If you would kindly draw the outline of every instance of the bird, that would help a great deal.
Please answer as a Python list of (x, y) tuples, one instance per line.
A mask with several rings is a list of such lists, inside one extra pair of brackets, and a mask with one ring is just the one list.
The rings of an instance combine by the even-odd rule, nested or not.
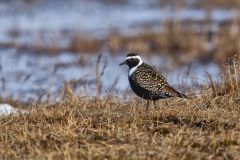
[(149, 102), (152, 101), (154, 102), (154, 106), (156, 109), (156, 101), (160, 99), (164, 99), (172, 97), (186, 98), (190, 98), (189, 97), (179, 92), (171, 86), (169, 84), (164, 76), (153, 67), (142, 61), (142, 60), (139, 54), (132, 52), (133, 53), (128, 53), (124, 61), (118, 65), (126, 65), (129, 67), (128, 76), (129, 83), (131, 88), (136, 95), (146, 100), (147, 100), (147, 104), (146, 109), (147, 111), (149, 108)]

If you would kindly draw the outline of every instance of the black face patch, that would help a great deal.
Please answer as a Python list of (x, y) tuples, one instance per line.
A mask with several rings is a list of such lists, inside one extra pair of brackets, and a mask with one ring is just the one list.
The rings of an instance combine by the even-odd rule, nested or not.
[(138, 58), (131, 58), (127, 60), (126, 61), (126, 62), (130, 69), (138, 65), (140, 61)]
[(136, 53), (130, 52), (132, 53), (129, 53), (128, 52), (127, 57), (138, 56), (138, 54)]

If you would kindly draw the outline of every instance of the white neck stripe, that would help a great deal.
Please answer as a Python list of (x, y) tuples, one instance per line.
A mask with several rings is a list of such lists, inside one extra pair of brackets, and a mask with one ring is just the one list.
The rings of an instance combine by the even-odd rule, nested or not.
[(128, 57), (125, 59), (135, 58), (139, 59), (139, 63), (134, 67), (130, 69), (128, 74), (129, 76), (130, 77), (136, 70), (143, 62), (140, 57), (141, 56), (131, 56), (133, 57)]

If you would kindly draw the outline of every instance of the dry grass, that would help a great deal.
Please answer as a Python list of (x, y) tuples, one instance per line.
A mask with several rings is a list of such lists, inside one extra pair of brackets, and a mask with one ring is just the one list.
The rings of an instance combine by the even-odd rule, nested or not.
[[(210, 28), (206, 29), (208, 25), (210, 25), (209, 21), (196, 22), (194, 21), (174, 21), (167, 21), (163, 24), (165, 29), (161, 32), (157, 33), (152, 31), (148, 29), (141, 33), (137, 35), (133, 36), (123, 36), (118, 34), (114, 34), (110, 35), (107, 42), (110, 53), (118, 53), (123, 50), (140, 52), (142, 54), (163, 54), (174, 59), (174, 61), (180, 65), (189, 63), (194, 61), (198, 61), (206, 63), (210, 61), (218, 62), (216, 63), (220, 64), (225, 63), (227, 59), (235, 55), (240, 55), (240, 38), (239, 40), (240, 34), (239, 30), (233, 27), (234, 26), (238, 28), (240, 25), (240, 20), (236, 20), (235, 22), (230, 22), (220, 27), (218, 32), (213, 32)], [(194, 29), (196, 26), (201, 26), (206, 28), (198, 32)]]
[[(9, 99), (7, 103), (14, 104), (15, 107), (27, 109), (29, 113), (16, 115), (0, 116), (0, 159), (177, 159), (240, 159), (240, 134), (239, 79), (239, 62), (236, 57), (231, 59), (228, 65), (222, 68), (222, 78), (221, 83), (215, 83), (209, 75), (209, 83), (202, 91), (202, 96), (197, 96), (187, 100), (175, 98), (171, 99), (158, 101), (158, 109), (151, 108), (147, 114), (145, 110), (146, 103), (138, 99), (131, 98), (127, 100), (111, 93), (104, 98), (99, 98), (79, 97), (75, 96), (70, 88), (66, 85), (65, 98), (57, 104), (37, 103), (28, 105), (14, 102)], [(101, 73), (97, 67), (99, 79), (100, 84)]]
[[(181, 99), (170, 99), (158, 101), (158, 108), (146, 112), (145, 107), (146, 103), (137, 98), (131, 98), (128, 100), (110, 94), (104, 98), (77, 97), (70, 91), (66, 92), (65, 99), (58, 103), (54, 104), (37, 103), (27, 106), (29, 113), (25, 114), (4, 116), (0, 117), (0, 159), (177, 159), (240, 159), (240, 135), (239, 78), (239, 61), (235, 57), (230, 60), (229, 65), (222, 68), (222, 78), (221, 83), (215, 83), (209, 75), (209, 83), (202, 91), (202, 96), (197, 96), (187, 100)], [(23, 105), (16, 103), (19, 107), (23, 107)]]
[[(240, 54), (240, 33), (239, 29), (240, 23), (240, 19), (235, 19), (237, 20), (225, 22), (219, 26), (219, 30), (216, 32), (211, 30), (210, 26), (213, 22), (207, 20), (201, 21), (180, 21), (176, 20), (172, 21), (165, 21), (162, 25), (164, 29), (160, 32), (154, 32), (151, 28), (147, 28), (141, 32), (141, 33), (129, 36), (114, 32), (110, 33), (106, 38), (93, 38), (79, 33), (72, 37), (69, 44), (65, 46), (60, 46), (55, 42), (46, 44), (41, 37), (38, 41), (28, 45), (12, 43), (0, 44), (0, 48), (16, 48), (19, 52), (42, 53), (49, 54), (65, 52), (69, 52), (81, 54), (98, 54), (102, 52), (108, 52), (112, 54), (119, 54), (124, 52), (135, 51), (144, 54), (163, 54), (173, 59), (177, 65), (187, 64), (194, 61), (198, 61), (206, 63), (210, 61), (216, 62), (220, 64), (225, 63), (228, 58)], [(15, 34), (19, 32), (14, 29), (12, 34)], [(197, 31), (195, 27), (203, 29)]]
[(195, 98), (186, 103), (184, 100), (174, 99), (159, 101), (158, 105), (158, 109), (152, 109), (146, 114), (143, 103), (134, 99), (125, 102), (113, 97), (110, 99), (95, 99), (71, 97), (64, 100), (58, 104), (53, 105), (41, 104), (32, 104), (30, 113), (17, 116), (12, 115), (0, 118), (0, 154), (1, 159), (80, 159), (167, 159), (240, 159), (240, 126), (239, 122), (240, 116), (239, 112), (240, 110), (239, 105), (233, 96), (228, 95), (211, 98), (207, 97)]
[[(111, 94), (104, 98), (75, 97), (71, 88), (66, 83), (65, 90), (65, 99), (56, 104), (36, 103), (28, 105), (14, 102), (10, 99), (6, 101), (17, 107), (26, 109), (30, 112), (26, 114), (4, 116), (0, 117), (0, 159), (177, 159), (240, 159), (240, 120), (239, 65), (234, 59), (229, 61), (229, 65), (223, 67), (221, 83), (215, 83), (209, 75), (209, 84), (204, 87), (204, 94), (186, 101), (182, 99), (171, 99), (158, 101), (158, 109), (151, 108), (149, 112), (145, 112), (145, 103), (137, 99), (124, 100)], [(224, 62), (234, 54), (239, 59), (240, 39), (239, 32), (232, 34), (229, 28), (221, 28), (218, 35), (213, 36), (216, 40), (216, 49), (208, 51), (203, 47), (208, 37), (207, 32), (197, 33), (193, 29), (184, 32), (180, 29), (182, 25), (176, 22), (172, 28), (159, 33), (146, 32), (132, 37), (115, 34), (111, 34), (105, 40), (97, 40), (77, 35), (73, 38), (69, 47), (63, 48), (53, 45), (47, 48), (38, 44), (32, 47), (13, 44), (2, 44), (2, 47), (13, 47), (25, 50), (33, 50), (37, 52), (44, 52), (55, 53), (67, 50), (79, 53), (95, 53), (106, 47), (111, 53), (116, 54), (124, 50), (133, 50), (145, 53), (172, 53), (173, 58), (177, 59), (179, 64), (188, 63), (185, 57), (181, 62), (180, 56), (189, 57), (189, 61), (199, 59), (203, 61), (214, 59), (220, 63)], [(101, 94), (101, 69), (96, 65), (96, 74), (98, 78), (96, 82), (97, 95)], [(17, 32), (12, 32), (13, 36), (17, 36)], [(171, 25), (166, 22), (166, 26)]]

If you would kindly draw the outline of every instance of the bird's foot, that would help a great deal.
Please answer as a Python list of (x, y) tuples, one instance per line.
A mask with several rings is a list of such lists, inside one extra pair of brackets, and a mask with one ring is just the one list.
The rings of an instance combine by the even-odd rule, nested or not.
[(146, 112), (148, 112), (149, 108), (149, 100), (147, 100)]
[(154, 108), (157, 109), (157, 106), (156, 101), (153, 101), (154, 105)]

